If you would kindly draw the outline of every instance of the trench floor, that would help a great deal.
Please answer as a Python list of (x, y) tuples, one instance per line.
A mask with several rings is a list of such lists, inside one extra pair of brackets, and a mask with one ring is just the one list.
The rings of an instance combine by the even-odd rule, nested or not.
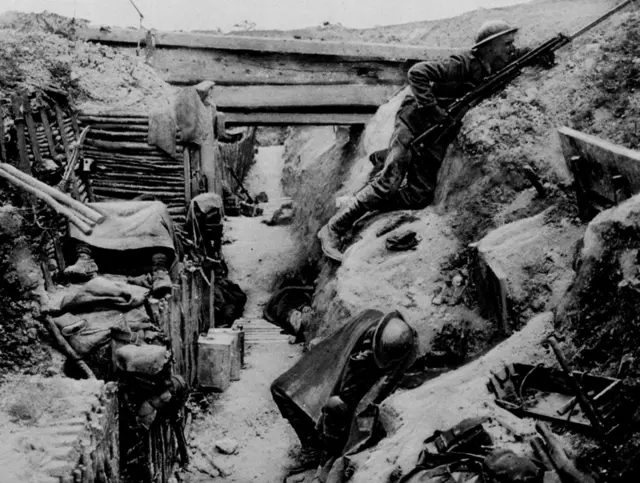
[[(279, 274), (293, 267), (295, 263), (296, 244), (288, 226), (268, 226), (262, 223), (283, 197), (280, 186), (283, 162), (282, 147), (259, 148), (256, 163), (248, 177), (248, 188), (251, 193), (266, 192), (270, 201), (265, 207), (265, 216), (256, 218), (230, 217), (225, 222), (225, 237), (232, 241), (223, 248), (230, 271), (229, 278), (240, 285), (248, 297), (243, 323), (245, 331), (245, 363), (240, 380), (233, 382), (226, 391), (216, 396), (206, 414), (196, 419), (192, 431), (190, 442), (194, 459), (188, 481), (197, 482), (211, 481), (235, 483), (263, 482), (268, 483), (284, 481), (287, 465), (292, 463), (291, 455), (298, 443), (294, 432), (280, 414), (271, 397), (269, 388), (272, 381), (296, 362), (302, 350), (301, 346), (289, 344), (287, 335), (280, 334), (280, 329), (262, 319), (262, 309), (274, 289)], [(237, 443), (236, 454), (226, 455), (216, 450), (216, 442), (227, 437)]]

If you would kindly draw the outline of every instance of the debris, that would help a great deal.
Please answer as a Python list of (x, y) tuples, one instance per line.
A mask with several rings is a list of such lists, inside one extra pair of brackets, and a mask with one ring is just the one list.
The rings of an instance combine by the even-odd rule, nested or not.
[(238, 445), (237, 441), (231, 438), (226, 438), (216, 441), (215, 445), (220, 453), (230, 455), (235, 454), (237, 451)]
[(410, 213), (402, 213), (402, 214), (394, 218), (384, 225), (381, 229), (376, 232), (376, 237), (380, 237), (396, 229), (404, 224), (420, 220), (418, 217)]
[[(492, 373), (488, 385), (489, 390), (495, 395), (497, 405), (517, 415), (551, 420), (580, 429), (594, 430), (593, 425), (578, 405), (573, 387), (566, 373), (557, 369), (516, 363), (508, 365), (499, 373)], [(604, 416), (601, 421), (610, 428), (614, 427), (615, 422), (625, 414), (627, 410), (621, 403), (621, 380), (574, 371), (571, 377), (580, 380), (582, 391), (590, 397), (596, 410)]]
[(536, 429), (544, 439), (551, 462), (560, 475), (563, 482), (572, 483), (595, 483), (596, 480), (592, 477), (577, 469), (574, 460), (568, 456), (566, 449), (555, 434), (550, 431), (546, 424), (539, 422), (536, 425)]
[(385, 244), (387, 249), (393, 251), (403, 251), (415, 249), (421, 240), (421, 238), (417, 235), (415, 231), (411, 230), (406, 230), (399, 233), (388, 237)]

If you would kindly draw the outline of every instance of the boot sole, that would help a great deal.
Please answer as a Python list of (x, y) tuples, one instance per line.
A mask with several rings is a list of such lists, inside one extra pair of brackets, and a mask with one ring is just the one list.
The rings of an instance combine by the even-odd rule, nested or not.
[[(321, 248), (323, 252), (326, 257), (337, 262), (342, 262), (342, 254), (338, 252), (327, 247), (328, 228), (326, 224), (318, 233), (318, 237), (321, 243)], [(337, 256), (334, 251), (338, 253)]]

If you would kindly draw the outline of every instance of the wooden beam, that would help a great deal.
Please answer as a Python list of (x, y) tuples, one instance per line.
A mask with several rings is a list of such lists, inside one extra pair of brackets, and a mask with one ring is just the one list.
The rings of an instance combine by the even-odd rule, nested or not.
[[(275, 85), (316, 84), (325, 85), (348, 84), (402, 85), (406, 83), (407, 64), (396, 62), (380, 61), (365, 59), (350, 60), (343, 58), (329, 58), (321, 56), (293, 56), (271, 53), (249, 54), (238, 51), (222, 51), (199, 49), (175, 48), (177, 49), (157, 49), (152, 62), (154, 68), (167, 83), (182, 85), (193, 85), (209, 79), (219, 85)], [(130, 48), (123, 48), (128, 52)]]
[[(389, 85), (338, 85), (334, 86), (312, 85), (266, 85), (264, 86), (216, 86), (213, 91), (212, 97), (217, 107), (223, 111), (238, 110), (277, 109), (291, 110), (297, 108), (342, 107), (377, 107), (384, 103), (399, 90), (399, 86)], [(347, 108), (344, 112), (349, 112)]]
[[(408, 45), (358, 42), (319, 41), (278, 38), (266, 38), (246, 36), (225, 36), (201, 34), (155, 31), (155, 48), (164, 47), (174, 48), (209, 49), (248, 52), (270, 52), (283, 54), (314, 55), (360, 58), (390, 61), (423, 60), (435, 57), (444, 57), (461, 51), (461, 49), (453, 49)], [(112, 28), (105, 30), (94, 28), (77, 29), (77, 35), (80, 39), (108, 44), (137, 45), (145, 40), (146, 32), (138, 30)]]
[(603, 139), (574, 130), (567, 127), (558, 128), (563, 154), (575, 181), (578, 203), (581, 208), (581, 216), (585, 221), (597, 212), (600, 208), (609, 205), (614, 205), (640, 192), (640, 152), (617, 145)]
[(226, 125), (233, 126), (270, 125), (335, 125), (366, 124), (371, 118), (373, 114), (354, 114), (332, 113), (303, 113), (265, 112), (258, 112), (254, 113), (226, 113)]

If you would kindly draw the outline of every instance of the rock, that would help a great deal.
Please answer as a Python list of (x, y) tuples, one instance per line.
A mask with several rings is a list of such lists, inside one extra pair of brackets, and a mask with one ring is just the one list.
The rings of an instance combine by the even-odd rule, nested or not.
[(452, 280), (452, 285), (456, 287), (458, 287), (462, 285), (464, 281), (463, 277), (459, 274), (458, 274), (454, 276)]
[(443, 299), (442, 297), (438, 295), (439, 296), (434, 297), (432, 301), (432, 304), (435, 305), (442, 305), (443, 301)]
[(13, 237), (17, 237), (22, 226), (23, 218), (17, 208), (12, 205), (0, 206), (0, 233)]
[(238, 446), (237, 441), (231, 438), (226, 438), (216, 441), (215, 445), (220, 453), (225, 454), (231, 455), (236, 453)]
[(586, 70), (591, 70), (595, 67), (597, 63), (595, 59), (593, 58), (587, 58), (584, 62), (584, 66)]
[(53, 366), (48, 366), (45, 370), (44, 372), (45, 376), (49, 377), (53, 377), (54, 376), (59, 375), (60, 372), (59, 369)]

